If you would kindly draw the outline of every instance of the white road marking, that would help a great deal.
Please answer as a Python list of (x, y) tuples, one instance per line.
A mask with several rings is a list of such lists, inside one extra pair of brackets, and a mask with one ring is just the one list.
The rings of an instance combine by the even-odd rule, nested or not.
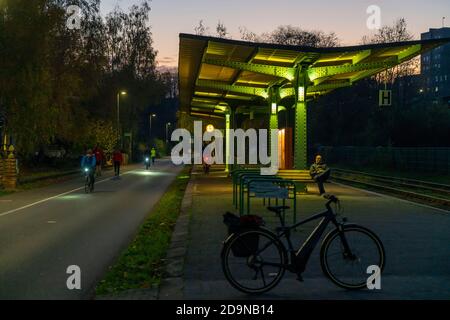
[[(84, 186), (77, 188), (57, 195), (26, 205), (25, 206), (1, 213), (0, 212), (0, 217), (2, 217), (34, 206), (54, 199), (74, 192), (84, 189)], [(109, 177), (99, 181), (95, 183), (96, 185), (111, 180), (111, 177)], [(131, 170), (126, 172), (125, 172), (121, 175), (125, 175), (135, 171), (137, 170)]]
[(450, 211), (443, 209), (438, 208), (412, 201), (399, 198), (392, 196), (387, 195), (368, 190), (355, 187), (344, 184), (338, 183), (333, 181), (332, 184), (340, 185), (341, 186), (371, 194), (386, 198), (393, 199), (411, 204), (412, 204), (426, 208), (436, 210), (446, 214), (447, 216), (450, 212)]

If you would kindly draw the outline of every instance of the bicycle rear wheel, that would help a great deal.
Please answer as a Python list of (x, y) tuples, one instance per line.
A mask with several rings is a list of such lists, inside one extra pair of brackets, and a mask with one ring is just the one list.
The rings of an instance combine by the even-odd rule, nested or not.
[(288, 260), (286, 250), (284, 246), (271, 232), (261, 229), (253, 229), (234, 234), (225, 242), (222, 252), (222, 268), (226, 278), (234, 288), (242, 292), (250, 294), (261, 294), (270, 290), (276, 286), (283, 277)]
[[(380, 273), (384, 270), (385, 262), (385, 252), (381, 240), (370, 230), (360, 226), (354, 225), (343, 226), (342, 232), (336, 229), (327, 235), (322, 244), (320, 256), (322, 269), (324, 273), (332, 282), (341, 287), (347, 289), (360, 289), (367, 288), (367, 281), (371, 273), (367, 270), (371, 266), (375, 266), (380, 269)], [(344, 240), (348, 243), (349, 250), (345, 249)]]

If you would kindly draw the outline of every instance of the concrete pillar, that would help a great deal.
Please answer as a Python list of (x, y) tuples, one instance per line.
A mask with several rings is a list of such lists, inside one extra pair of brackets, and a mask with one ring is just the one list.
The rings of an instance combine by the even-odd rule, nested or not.
[(16, 159), (14, 153), (14, 147), (11, 145), (8, 150), (8, 157), (4, 160), (3, 169), (4, 167), (3, 173), (4, 171), (3, 178), (3, 185), (6, 191), (7, 190), (15, 190), (17, 187), (17, 176)]
[(5, 161), (3, 157), (3, 155), (0, 151), (0, 187), (3, 187), (3, 183), (4, 169), (4, 165)]

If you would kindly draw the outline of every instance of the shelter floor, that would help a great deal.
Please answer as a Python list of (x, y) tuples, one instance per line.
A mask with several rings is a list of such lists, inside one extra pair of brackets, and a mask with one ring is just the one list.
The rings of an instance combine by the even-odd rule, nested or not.
[[(360, 224), (374, 231), (381, 239), (385, 247), (387, 259), (386, 268), (381, 280), (381, 290), (347, 291), (336, 286), (323, 275), (319, 261), (319, 250), (316, 248), (303, 275), (304, 282), (298, 282), (293, 274), (287, 272), (278, 286), (268, 293), (260, 296), (248, 296), (232, 288), (226, 280), (222, 272), (220, 254), (223, 240), (227, 237), (227, 231), (221, 215), (227, 211), (236, 212), (232, 204), (232, 181), (221, 171), (212, 170), (210, 176), (206, 176), (197, 168), (193, 170), (194, 188), (189, 242), (184, 273), (184, 299), (386, 299), (450, 299), (450, 215), (444, 212), (397, 199), (334, 184), (326, 184), (327, 192), (337, 195), (341, 200), (344, 211), (342, 215), (348, 218), (350, 223)], [(325, 200), (318, 195), (316, 186), (311, 185), (309, 189), (311, 194), (298, 196), (298, 220), (324, 210)], [(263, 207), (261, 199), (253, 199), (251, 213), (263, 216), (271, 230), (276, 225), (276, 217)], [(315, 226), (314, 223), (300, 229), (293, 234), (294, 245), (299, 247), (301, 242)], [(288, 214), (288, 223), (293, 215)]]

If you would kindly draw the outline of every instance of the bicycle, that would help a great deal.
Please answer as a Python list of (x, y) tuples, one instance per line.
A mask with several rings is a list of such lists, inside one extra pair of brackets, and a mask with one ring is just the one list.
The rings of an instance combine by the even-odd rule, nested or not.
[[(321, 268), (326, 277), (338, 286), (347, 289), (354, 290), (366, 288), (368, 279), (367, 268), (374, 265), (378, 267), (381, 274), (385, 266), (385, 251), (382, 243), (376, 234), (364, 227), (353, 224), (347, 224), (347, 219), (343, 217), (342, 222), (338, 222), (337, 215), (331, 207), (332, 203), (339, 205), (339, 199), (333, 195), (325, 195), (327, 202), (325, 206), (327, 210), (312, 216), (292, 226), (286, 226), (284, 217), (287, 206), (268, 207), (269, 211), (274, 212), (278, 217), (282, 226), (276, 229), (277, 234), (261, 227), (247, 228), (231, 234), (225, 242), (221, 253), (222, 267), (225, 277), (233, 287), (242, 292), (249, 294), (262, 294), (274, 288), (281, 280), (286, 270), (296, 274), (299, 281), (303, 281), (302, 275), (313, 251), (330, 223), (336, 228), (328, 233), (321, 244), (320, 257)], [(294, 249), (291, 239), (291, 231), (300, 226), (318, 219), (322, 219), (316, 227), (298, 250)], [(287, 249), (282, 241), (284, 237), (289, 247)]]
[(86, 168), (84, 169), (85, 177), (85, 193), (92, 193), (94, 190), (94, 182), (93, 173), (90, 171), (93, 169)]

